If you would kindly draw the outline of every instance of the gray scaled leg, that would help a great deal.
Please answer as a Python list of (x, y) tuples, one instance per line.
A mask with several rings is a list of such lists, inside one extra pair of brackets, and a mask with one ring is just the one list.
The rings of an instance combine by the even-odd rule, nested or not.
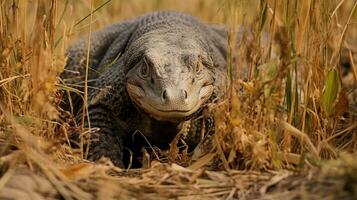
[[(111, 112), (102, 105), (97, 105), (89, 109), (90, 127), (99, 129), (100, 130), (90, 136), (89, 151), (87, 159), (92, 161), (96, 161), (102, 157), (106, 157), (110, 159), (115, 165), (122, 168), (124, 166), (122, 161), (123, 157), (123, 137), (124, 130), (116, 122), (114, 116), (112, 116)], [(87, 118), (85, 118), (84, 123), (85, 127), (89, 127)]]
[[(92, 97), (98, 91), (89, 88), (88, 95), (88, 110), (90, 122), (86, 119), (84, 121), (84, 127), (99, 128), (99, 131), (91, 136), (92, 141), (89, 147), (89, 159), (93, 161), (97, 160), (103, 156), (110, 158), (114, 164), (120, 167), (123, 167), (122, 158), (122, 152), (123, 146), (121, 136), (123, 132), (120, 127), (116, 125), (115, 119), (112, 115), (112, 111), (106, 106), (100, 103), (96, 103), (95, 105), (91, 105)], [(102, 70), (104, 64), (107, 64), (124, 50), (132, 33), (136, 26), (137, 22), (135, 21), (125, 21), (117, 24), (111, 25), (93, 33), (91, 39), (89, 63), (89, 77), (90, 79), (94, 79), (89, 85), (96, 88), (100, 87), (100, 82), (95, 79), (105, 76), (102, 74), (107, 74), (107, 69)], [(68, 83), (77, 85), (79, 90), (83, 90), (86, 61), (86, 55), (88, 46), (87, 37), (83, 37), (77, 42), (71, 45), (67, 52), (67, 59), (65, 71), (61, 76), (65, 84)], [(77, 94), (71, 93), (74, 107), (73, 114), (77, 117), (77, 121), (81, 122), (83, 100)], [(65, 96), (63, 108), (69, 110), (67, 99)]]

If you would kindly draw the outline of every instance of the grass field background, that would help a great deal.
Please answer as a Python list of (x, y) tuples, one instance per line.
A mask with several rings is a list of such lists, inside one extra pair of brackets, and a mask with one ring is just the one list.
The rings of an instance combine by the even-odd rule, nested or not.
[[(357, 83), (357, 23), (356, 0), (326, 0), (322, 1), (306, 0), (251, 0), (232, 1), (226, 0), (150, 0), (117, 0), (113, 1), (101, 0), (47, 0), (0, 0), (0, 161), (3, 177), (18, 166), (25, 166), (33, 171), (38, 169), (48, 176), (56, 169), (82, 163), (83, 154), (81, 149), (71, 147), (69, 140), (74, 134), (83, 133), (80, 127), (74, 127), (59, 108), (61, 94), (71, 88), (61, 83), (59, 76), (65, 65), (65, 52), (70, 43), (81, 37), (106, 25), (156, 10), (175, 10), (192, 14), (206, 23), (225, 24), (231, 28), (227, 34), (232, 36), (237, 28), (243, 25), (252, 29), (251, 38), (240, 46), (236, 46), (233, 37), (229, 37), (227, 75), (227, 80), (231, 83), (226, 101), (212, 108), (216, 121), (215, 145), (212, 151), (194, 164), (195, 169), (210, 164), (214, 159), (219, 169), (231, 169), (278, 170), (283, 169), (303, 171), (321, 167), (330, 159), (341, 160), (353, 169), (357, 169), (352, 161), (356, 159), (357, 139), (356, 131), (357, 101), (356, 89)], [(240, 76), (240, 69), (244, 67), (249, 69), (249, 79), (244, 81)], [(266, 35), (267, 43), (260, 43), (260, 35)], [(0, 187), (5, 185), (7, 179), (1, 178)], [(239, 93), (241, 86), (245, 90)]]

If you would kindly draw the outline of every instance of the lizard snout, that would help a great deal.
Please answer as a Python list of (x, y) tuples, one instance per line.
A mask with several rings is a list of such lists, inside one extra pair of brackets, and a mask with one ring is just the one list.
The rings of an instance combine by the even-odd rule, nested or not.
[(188, 99), (188, 95), (187, 90), (181, 89), (178, 90), (174, 88), (166, 88), (168, 89), (164, 89), (161, 95), (161, 98), (164, 103), (168, 103), (177, 101), (180, 102), (180, 101), (184, 102)]

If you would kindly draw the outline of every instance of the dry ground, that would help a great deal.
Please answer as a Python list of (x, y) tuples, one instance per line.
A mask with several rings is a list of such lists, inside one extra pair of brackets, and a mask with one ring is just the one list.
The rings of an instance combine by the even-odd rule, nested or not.
[[(326, 0), (322, 1), (306, 0), (181, 0), (131, 0), (0, 0), (0, 199), (204, 199), (357, 199), (357, 91), (357, 0)], [(65, 50), (71, 42), (92, 31), (111, 23), (150, 11), (164, 9), (177, 10), (189, 13), (208, 23), (225, 24), (232, 28), (227, 34), (231, 36), (236, 28), (242, 25), (252, 28), (253, 34), (239, 46), (229, 37), (227, 79), (231, 83), (226, 100), (220, 104), (213, 106), (207, 111), (214, 114), (216, 122), (214, 142), (200, 148), (202, 157), (188, 163), (189, 156), (183, 152), (175, 153), (175, 148), (160, 162), (148, 158), (143, 169), (117, 169), (105, 158), (96, 164), (85, 160), (85, 152), (82, 148), (83, 140), (74, 145), (73, 137), (84, 139), (90, 130), (85, 130), (74, 124), (71, 116), (58, 107), (62, 93), (74, 89), (63, 84), (59, 78), (65, 63)], [(240, 77), (240, 68), (249, 68), (249, 79), (243, 81)], [(267, 32), (268, 45), (260, 43), (258, 38)]]

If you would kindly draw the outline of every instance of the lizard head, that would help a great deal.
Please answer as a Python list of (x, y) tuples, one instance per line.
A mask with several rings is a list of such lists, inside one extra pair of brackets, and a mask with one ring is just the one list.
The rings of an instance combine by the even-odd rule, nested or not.
[(205, 102), (211, 97), (214, 88), (213, 63), (209, 55), (203, 42), (189, 34), (166, 33), (152, 34), (143, 35), (143, 36), (134, 43), (131, 47), (136, 49), (131, 52), (135, 52), (131, 57), (133, 61), (129, 70), (126, 75), (126, 88), (129, 95), (136, 106), (157, 120), (162, 121), (181, 121), (188, 118), (202, 107)]

